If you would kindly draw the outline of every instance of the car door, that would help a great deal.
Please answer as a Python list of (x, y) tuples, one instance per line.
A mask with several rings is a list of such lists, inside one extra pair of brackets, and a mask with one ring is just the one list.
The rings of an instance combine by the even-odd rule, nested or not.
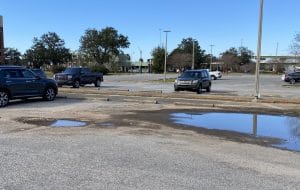
[(88, 82), (88, 76), (87, 76), (84, 68), (81, 68), (80, 71), (80, 78), (81, 84), (87, 84)]
[(207, 88), (209, 85), (209, 77), (208, 72), (204, 71), (201, 71), (202, 85), (203, 88)]
[(24, 80), (26, 84), (27, 91), (27, 95), (30, 96), (34, 96), (43, 94), (44, 89), (44, 85), (41, 78), (36, 75), (31, 71), (27, 69), (22, 69), (21, 72)]
[(92, 76), (90, 70), (88, 68), (84, 68), (81, 70), (82, 74), (83, 79), (84, 77), (84, 82), (85, 84), (89, 84), (93, 82)]
[(12, 96), (14, 97), (18, 97), (25, 96), (28, 94), (29, 90), (23, 77), (20, 69), (7, 69), (6, 71), (5, 69), (4, 76), (6, 85), (10, 91)]

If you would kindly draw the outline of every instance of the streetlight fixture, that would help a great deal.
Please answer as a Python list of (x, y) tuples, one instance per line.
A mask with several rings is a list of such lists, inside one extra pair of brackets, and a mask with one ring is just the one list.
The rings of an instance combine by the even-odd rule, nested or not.
[(257, 51), (257, 58), (256, 69), (255, 86), (255, 98), (258, 99), (260, 98), (259, 83), (259, 71), (260, 67), (261, 49), (262, 33), (263, 15), (263, 0), (260, 0), (260, 5), (259, 22), (258, 36)]
[(167, 68), (167, 43), (168, 33), (172, 31), (169, 30), (164, 30), (166, 31), (162, 31), (166, 33), (165, 49), (165, 56), (164, 71), (164, 84), (166, 81), (166, 74), (167, 70), (166, 72)]

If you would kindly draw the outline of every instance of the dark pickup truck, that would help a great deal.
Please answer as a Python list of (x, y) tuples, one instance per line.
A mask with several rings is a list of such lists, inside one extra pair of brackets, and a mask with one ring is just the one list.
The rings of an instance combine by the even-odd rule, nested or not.
[(59, 86), (66, 85), (72, 86), (75, 88), (80, 88), (78, 87), (83, 86), (86, 84), (94, 84), (96, 88), (97, 87), (100, 87), (101, 83), (102, 81), (103, 83), (103, 73), (93, 73), (89, 68), (81, 67), (72, 67), (67, 69), (61, 73), (56, 74), (55, 73), (54, 78)]

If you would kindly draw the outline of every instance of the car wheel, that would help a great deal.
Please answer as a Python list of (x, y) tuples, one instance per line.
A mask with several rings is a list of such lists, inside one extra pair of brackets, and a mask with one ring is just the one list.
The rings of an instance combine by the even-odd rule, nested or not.
[(216, 76), (212, 76), (213, 78), (213, 80), (217, 80), (217, 77)]
[(290, 84), (295, 84), (296, 80), (295, 82), (295, 79), (291, 79), (290, 82)]
[(95, 87), (100, 87), (101, 86), (101, 82), (98, 78), (95, 83), (94, 82)]
[(4, 91), (0, 91), (0, 107), (5, 107), (9, 102), (9, 97), (8, 93)]
[(80, 87), (80, 83), (79, 80), (75, 80), (73, 86), (75, 88), (79, 88)]
[(201, 94), (202, 92), (202, 85), (199, 85), (198, 89), (197, 90), (197, 94)]
[(211, 83), (206, 89), (207, 92), (210, 92), (211, 90)]
[(55, 99), (56, 95), (55, 91), (52, 87), (48, 87), (45, 92), (44, 97), (45, 100), (49, 101), (53, 101)]

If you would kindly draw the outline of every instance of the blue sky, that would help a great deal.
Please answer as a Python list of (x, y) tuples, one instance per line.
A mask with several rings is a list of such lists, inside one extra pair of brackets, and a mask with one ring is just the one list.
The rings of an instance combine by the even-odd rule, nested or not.
[[(76, 51), (80, 45), (79, 40), (86, 29), (91, 28), (101, 29), (108, 26), (114, 27), (121, 33), (128, 36), (131, 43), (130, 48), (124, 51), (132, 55), (137, 60), (139, 56), (139, 47), (143, 52), (143, 59), (150, 58), (150, 51), (160, 43), (160, 29), (173, 31), (168, 35), (168, 51), (176, 48), (183, 38), (192, 37), (198, 40), (202, 48), (210, 53), (210, 44), (214, 44), (213, 52), (216, 56), (230, 47), (238, 47), (242, 44), (256, 53), (258, 22), (259, 0), (143, 0), (27, 0), (0, 0), (0, 13), (4, 18), (5, 46), (17, 48), (22, 52), (31, 47), (33, 37), (38, 37), (49, 31), (58, 33), (66, 42), (66, 47)], [(275, 55), (277, 42), (279, 46), (278, 55), (284, 55), (289, 54), (289, 47), (296, 32), (300, 30), (300, 0), (264, 0), (264, 18), (262, 54)], [(162, 43), (166, 36), (162, 33)]]

